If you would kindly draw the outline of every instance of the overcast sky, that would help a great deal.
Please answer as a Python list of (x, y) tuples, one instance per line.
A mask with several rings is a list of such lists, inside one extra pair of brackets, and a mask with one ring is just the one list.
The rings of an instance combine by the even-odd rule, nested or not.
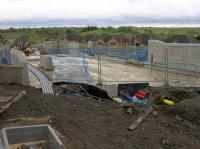
[(77, 25), (84, 26), (91, 25), (106, 26), (113, 25), (115, 26), (120, 25), (151, 24), (172, 24), (197, 25), (197, 27), (200, 23), (200, 0), (0, 0), (0, 26), (7, 25), (20, 24), (27, 25), (47, 24), (58, 25)]

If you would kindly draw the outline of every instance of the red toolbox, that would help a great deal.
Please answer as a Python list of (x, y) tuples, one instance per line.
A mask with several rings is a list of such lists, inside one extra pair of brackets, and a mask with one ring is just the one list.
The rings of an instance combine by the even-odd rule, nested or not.
[(149, 92), (144, 90), (138, 90), (135, 94), (136, 97), (142, 99), (147, 98), (149, 96)]

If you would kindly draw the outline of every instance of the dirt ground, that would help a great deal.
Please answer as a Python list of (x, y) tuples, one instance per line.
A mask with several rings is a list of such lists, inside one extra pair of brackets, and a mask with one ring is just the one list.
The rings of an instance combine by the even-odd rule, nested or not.
[[(161, 105), (154, 105), (154, 109), (158, 112), (158, 115), (154, 115), (150, 114), (141, 125), (140, 125), (133, 131), (128, 131), (128, 127), (141, 115), (144, 110), (137, 108), (131, 116), (125, 113), (120, 104), (113, 101), (100, 101), (90, 98), (82, 97), (60, 96), (44, 95), (38, 90), (32, 88), (11, 84), (0, 84), (0, 96), (16, 96), (20, 91), (27, 90), (27, 95), (8, 110), (0, 116), (0, 128), (23, 125), (29, 125), (47, 123), (60, 133), (58, 133), (62, 141), (68, 149), (146, 149), (199, 149), (200, 145), (200, 106), (198, 94), (187, 90), (183, 91), (179, 90), (173, 95), (176, 96), (181, 94), (184, 96), (177, 97), (177, 104), (172, 107)], [(38, 118), (38, 120), (33, 121), (24, 119), (13, 121), (17, 118), (31, 118), (29, 117)], [(154, 89), (152, 97), (156, 96), (160, 89)], [(40, 120), (41, 117), (51, 117), (47, 120)]]

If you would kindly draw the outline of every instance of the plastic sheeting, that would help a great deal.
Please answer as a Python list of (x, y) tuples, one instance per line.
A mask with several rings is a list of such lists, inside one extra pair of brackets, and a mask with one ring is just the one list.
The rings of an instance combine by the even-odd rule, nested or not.
[(23, 52), (15, 49), (11, 49), (10, 53), (11, 59), (11, 64), (16, 65), (25, 65), (27, 63), (27, 59)]
[(10, 51), (8, 52), (4, 52), (3, 49), (0, 49), (0, 64), (5, 65), (10, 64)]
[(23, 65), (27, 63), (26, 57), (23, 52), (22, 52), (18, 50), (12, 49), (8, 52), (7, 53), (3, 53), (3, 51), (4, 50), (0, 49), (0, 58), (1, 62), (0, 63), (2, 64), (6, 64), (19, 65)]
[(69, 82), (84, 83), (88, 83), (89, 79), (88, 69), (87, 58), (83, 57), (73, 57), (69, 55), (65, 54), (60, 55), (62, 54), (57, 55), (53, 54), (55, 55), (52, 55), (53, 61), (53, 63), (55, 67), (54, 81), (65, 81)]

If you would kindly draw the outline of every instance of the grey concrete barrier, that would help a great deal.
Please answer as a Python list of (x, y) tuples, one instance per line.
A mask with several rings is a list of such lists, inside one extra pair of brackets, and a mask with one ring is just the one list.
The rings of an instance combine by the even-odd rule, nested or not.
[(44, 141), (44, 140), (48, 142), (49, 149), (64, 149), (64, 146), (57, 136), (54, 132), (52, 128), (48, 125), (32, 125), (34, 126), (29, 126), (15, 127), (5, 128), (2, 130), (4, 145), (5, 145), (5, 149), (11, 149), (11, 145), (24, 143), (35, 142)]

